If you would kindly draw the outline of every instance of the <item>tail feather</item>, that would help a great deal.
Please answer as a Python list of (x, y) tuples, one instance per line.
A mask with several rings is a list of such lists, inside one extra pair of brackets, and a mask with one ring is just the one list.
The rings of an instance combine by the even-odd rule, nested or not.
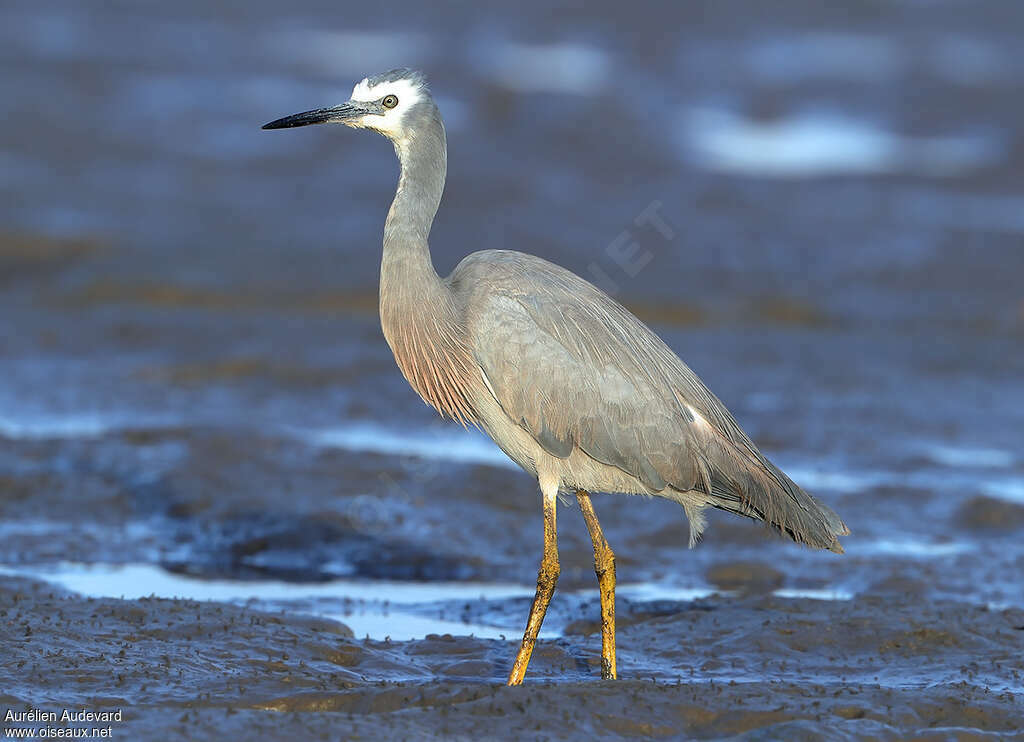
[(759, 452), (753, 450), (753, 458), (749, 459), (733, 448), (732, 455), (716, 459), (717, 465), (710, 470), (710, 504), (717, 508), (762, 521), (794, 541), (816, 548), (827, 549), (837, 553), (844, 551), (837, 537), (850, 534), (849, 529), (837, 514), (801, 488)]

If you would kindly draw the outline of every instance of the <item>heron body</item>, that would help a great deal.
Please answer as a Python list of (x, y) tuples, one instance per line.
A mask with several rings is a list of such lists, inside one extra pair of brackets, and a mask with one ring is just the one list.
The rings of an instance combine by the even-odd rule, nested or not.
[(722, 403), (654, 332), (601, 290), (567, 270), (535, 256), (508, 250), (488, 250), (467, 255), (450, 275), (442, 279), (433, 268), (428, 245), (429, 231), (440, 203), (446, 175), (446, 138), (441, 116), (420, 73), (401, 68), (360, 81), (346, 104), (285, 117), (264, 126), (271, 129), (335, 122), (380, 132), (393, 141), (401, 166), (399, 185), (385, 223), (380, 281), (380, 314), (384, 334), (398, 365), (413, 389), (442, 415), (482, 428), (513, 461), (538, 480), (543, 499), (545, 538), (537, 594), (508, 683), (521, 683), (558, 576), (556, 504), (559, 491), (575, 492), (593, 541), (602, 605), (602, 677), (616, 677), (614, 622), (614, 555), (602, 533), (588, 492), (644, 494), (668, 498), (683, 505), (690, 523), (690, 545), (699, 539), (704, 523), (703, 511), (710, 506), (760, 520), (797, 542), (842, 553), (837, 537), (850, 533), (840, 518), (793, 482), (758, 450)]

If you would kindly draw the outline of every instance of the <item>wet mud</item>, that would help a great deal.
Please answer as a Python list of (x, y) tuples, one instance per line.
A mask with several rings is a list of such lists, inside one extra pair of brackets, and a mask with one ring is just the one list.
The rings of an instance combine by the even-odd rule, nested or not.
[(620, 607), (620, 681), (599, 682), (600, 636), (571, 630), (562, 638), (539, 643), (526, 687), (500, 686), (514, 652), (513, 643), (443, 635), (403, 642), (359, 640), (343, 624), (289, 612), (270, 613), (222, 603), (156, 599), (132, 601), (81, 598), (35, 581), (7, 578), (1, 588), (0, 634), (5, 648), (0, 701), (11, 709), (80, 707), (125, 712), (116, 734), (132, 738), (190, 739), (259, 734), (319, 738), (561, 739), (592, 735), (604, 738), (717, 738), (737, 735), (778, 739), (1009, 739), (1021, 734), (1020, 694), (1024, 688), (1024, 612), (892, 598), (861, 598), (848, 602), (712, 596), (698, 602), (628, 603)]

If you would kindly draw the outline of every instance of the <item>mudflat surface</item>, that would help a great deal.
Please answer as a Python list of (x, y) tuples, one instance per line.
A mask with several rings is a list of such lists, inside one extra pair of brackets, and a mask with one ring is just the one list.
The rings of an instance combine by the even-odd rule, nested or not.
[(570, 632), (537, 648), (528, 685), (512, 689), (499, 685), (513, 654), (510, 643), (436, 634), (405, 642), (359, 640), (342, 624), (285, 612), (270, 613), (219, 603), (156, 599), (129, 601), (72, 597), (42, 583), (17, 579), (3, 585), (0, 632), (6, 652), (0, 700), (6, 707), (123, 709), (123, 720), (113, 725), (115, 737), (185, 739), (248, 736), (339, 738), (561, 739), (594, 736), (602, 738), (715, 738), (743, 735), (767, 739), (1005, 739), (1020, 736), (1024, 610), (995, 611), (943, 601), (923, 605), (897, 597), (859, 598), (849, 602), (715, 597), (697, 602), (630, 603), (621, 607), (621, 681), (601, 683), (594, 676), (600, 658), (599, 636)]
[[(634, 5), (588, 2), (586, 11), (534, 1), (493, 8), (297, 2), (84, 4), (75, 0), (8, 0), (0, 6), (0, 90), (5, 122), (0, 151), (0, 709), (124, 709), (112, 739), (737, 737), (756, 739), (1009, 739), (1021, 735), (1024, 533), (1024, 4), (997, 0), (825, 4), (801, 0)], [(799, 549), (740, 519), (712, 516), (703, 544), (690, 551), (684, 513), (667, 501), (595, 495), (594, 503), (618, 559), (621, 683), (598, 681), (598, 612), (589, 540), (574, 504), (558, 510), (562, 576), (525, 688), (501, 687), (529, 608), (542, 539), (537, 487), (482, 436), (436, 420), (402, 380), (381, 334), (376, 310), (381, 228), (397, 176), (391, 145), (366, 133), (320, 127), (267, 133), (259, 125), (285, 114), (340, 102), (362, 76), (400, 65), (425, 68), (448, 126), (450, 179), (430, 242), (440, 274), (478, 248), (525, 249), (592, 279), (651, 324), (724, 402), (772, 460), (841, 514), (852, 530), (842, 556)], [(623, 239), (637, 245), (637, 263), (621, 265)]]

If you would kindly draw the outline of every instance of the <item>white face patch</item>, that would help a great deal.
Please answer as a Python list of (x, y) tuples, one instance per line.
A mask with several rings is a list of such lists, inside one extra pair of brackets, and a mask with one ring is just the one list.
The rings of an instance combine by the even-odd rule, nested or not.
[(424, 95), (417, 83), (405, 79), (383, 82), (371, 86), (369, 80), (365, 78), (354, 86), (351, 97), (353, 101), (367, 102), (378, 101), (388, 95), (394, 95), (398, 100), (398, 105), (381, 115), (366, 115), (359, 121), (359, 125), (377, 130), (394, 138), (400, 136), (402, 120), (407, 112), (417, 103), (423, 99)]

